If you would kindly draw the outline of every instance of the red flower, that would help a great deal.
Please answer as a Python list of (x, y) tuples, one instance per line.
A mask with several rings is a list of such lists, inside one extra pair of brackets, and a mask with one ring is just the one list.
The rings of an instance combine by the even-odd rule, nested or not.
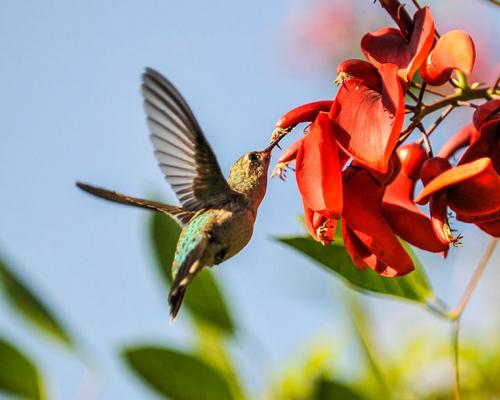
[(382, 202), (382, 212), (384, 217), (391, 227), (395, 234), (412, 245), (431, 252), (442, 252), (446, 253), (448, 249), (448, 241), (443, 241), (435, 234), (430, 220), (416, 205), (413, 200), (415, 184), (420, 179), (420, 172), (422, 165), (427, 158), (426, 153), (420, 145), (414, 143), (399, 148), (397, 152), (401, 163), (401, 167), (398, 174), (394, 180), (386, 187)]
[(321, 213), (316, 212), (309, 208), (305, 202), (303, 202), (304, 210), (304, 214), (305, 224), (308, 231), (315, 240), (320, 241), (324, 245), (330, 244), (334, 240), (334, 236), (336, 229), (337, 219), (332, 217), (328, 217)]
[[(422, 204), (429, 202), (429, 206), (432, 226), (434, 231), (440, 240), (444, 243), (450, 243), (459, 246), (461, 237), (454, 237), (451, 230), (448, 220), (447, 205), (447, 191), (438, 191), (423, 202), (420, 198), (421, 193), (415, 200), (417, 203)], [(421, 179), (425, 187), (435, 178), (444, 172), (452, 168), (448, 160), (440, 157), (434, 157), (425, 161), (421, 170)]]
[(431, 13), (428, 7), (424, 7), (416, 12), (414, 18), (414, 26), (412, 35), (409, 42), (399, 29), (391, 28), (383, 28), (376, 32), (366, 34), (362, 39), (361, 43), (361, 47), (368, 60), (374, 65), (379, 68), (381, 64), (390, 63), (394, 64), (398, 66), (398, 75), (406, 82), (411, 81), (414, 74), (425, 60), (432, 47), (434, 40), (434, 21)]
[(475, 49), (474, 44), (470, 36), (465, 31), (455, 30), (446, 33), (438, 40), (434, 48), (429, 54), (425, 63), (421, 65), (420, 72), (424, 81), (432, 85), (437, 86), (444, 84), (450, 79), (453, 70), (457, 69), (467, 74), (472, 71), (475, 59)]
[(342, 149), (360, 164), (369, 169), (383, 174), (387, 172), (390, 158), (397, 143), (403, 123), (405, 109), (403, 91), (397, 75), (397, 66), (393, 64), (382, 64), (378, 69), (366, 61), (358, 60), (346, 60), (338, 66), (339, 79), (342, 83), (330, 113), (330, 117), (333, 122), (332, 127), (338, 142)]
[(494, 168), (490, 158), (485, 157), (451, 168), (451, 167), (426, 183), (424, 181), (425, 187), (416, 199), (417, 203), (424, 204), (428, 202), (431, 197), (444, 191), (447, 193), (447, 205), (459, 215), (468, 216), (478, 216), (490, 214), (500, 209), (500, 177)]
[(368, 266), (383, 276), (400, 276), (411, 272), (414, 268), (412, 260), (404, 249), (390, 226), (386, 221), (382, 213), (381, 204), (384, 189), (366, 170), (351, 167), (343, 172), (344, 198), (344, 206), (342, 216), (343, 237), (346, 248), (354, 264), (360, 269), (364, 269)]
[(314, 121), (319, 112), (323, 111), (327, 112), (331, 109), (333, 102), (332, 100), (326, 100), (324, 101), (320, 101), (308, 103), (297, 107), (284, 114), (278, 121), (271, 137), (271, 141), (275, 140), (281, 136), (285, 135), (297, 125), (304, 122), (310, 122)]
[(273, 169), (272, 176), (277, 176), (284, 181), (285, 178), (285, 170), (289, 164), (295, 161), (299, 149), (302, 144), (304, 137), (302, 137), (294, 142), (282, 153), (278, 160), (276, 167)]
[[(315, 120), (310, 126), (305, 136), (295, 142), (283, 152), (273, 173), (283, 178), (286, 166), (296, 160), (296, 177), (299, 190), (303, 199), (305, 220), (307, 229), (315, 239), (327, 244), (332, 241), (335, 230), (336, 220), (340, 218), (342, 210), (342, 181), (341, 170), (349, 158), (338, 148), (328, 114), (324, 112), (316, 112)], [(315, 114), (311, 112), (311, 104), (296, 108), (279, 121), (298, 123), (300, 119), (309, 118)], [(290, 130), (289, 126), (284, 125), (278, 129)], [(294, 118), (290, 118), (291, 113)], [(295, 118), (299, 114), (299, 119)]]
[(302, 141), (301, 145), (298, 150), (296, 161), (296, 176), (298, 187), (304, 202), (311, 210), (318, 212), (326, 217), (339, 218), (342, 211), (342, 179), (341, 175), (342, 167), (339, 160), (337, 143), (331, 129), (331, 122), (327, 113), (320, 112)]
[(468, 148), (467, 150), (462, 156), (458, 164), (459, 165), (473, 161), (483, 157), (491, 158), (494, 169), (500, 174), (500, 117), (489, 121), (481, 126), (479, 133)]
[(500, 117), (500, 100), (491, 100), (481, 105), (479, 108), (477, 108), (473, 115), (473, 123), (476, 129), (480, 129), (482, 125), (489, 121)]
[[(454, 169), (446, 160), (440, 163), (448, 163), (445, 167), (428, 177), (427, 182), (423, 179), (425, 186), (416, 200), (421, 205), (431, 200), (431, 216), (445, 220), (447, 206), (456, 212), (458, 220), (475, 223), (482, 229), (495, 236), (500, 236), (499, 216), (500, 210), (500, 119), (494, 119), (482, 125), (477, 139), (469, 147)], [(441, 198), (440, 207), (433, 210), (432, 203), (435, 198)]]

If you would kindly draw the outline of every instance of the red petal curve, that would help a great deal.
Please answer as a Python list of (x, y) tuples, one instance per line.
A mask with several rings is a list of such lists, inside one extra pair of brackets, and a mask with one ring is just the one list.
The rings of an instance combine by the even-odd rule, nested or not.
[(414, 269), (413, 262), (402, 246), (389, 225), (384, 218), (381, 211), (381, 202), (383, 190), (366, 170), (349, 171), (344, 174), (344, 200), (343, 219), (349, 226), (357, 237), (369, 251), (375, 255), (378, 261), (386, 266), (384, 270), (392, 275), (405, 275)]
[(466, 32), (459, 30), (455, 30), (446, 33), (440, 37), (435, 46), (420, 69), (421, 75), (424, 81), (432, 85), (437, 86), (444, 84), (451, 76), (453, 70), (457, 69), (467, 74), (472, 71), (475, 60), (475, 47), (471, 37)]
[(444, 172), (429, 182), (427, 184), (417, 197), (416, 202), (420, 204), (425, 204), (431, 196), (445, 189), (448, 191), (448, 204), (453, 210), (462, 215), (467, 216), (488, 214), (496, 211), (500, 206), (500, 177), (493, 167), (491, 159), (487, 158), (482, 158), (472, 162), (460, 165)]
[[(330, 114), (333, 124), (335, 135), (340, 146), (358, 162), (367, 168), (383, 173), (387, 172), (390, 158), (399, 138), (404, 119), (404, 97), (402, 89), (397, 73), (397, 66), (393, 64), (382, 64), (378, 73), (375, 69), (368, 69), (363, 80), (356, 77), (347, 80), (340, 88)], [(378, 81), (381, 88), (379, 92), (364, 84), (364, 80), (372, 83)], [(369, 64), (358, 59), (359, 63)]]
[(420, 210), (413, 201), (413, 197), (416, 180), (418, 179), (420, 169), (426, 157), (425, 151), (418, 144), (411, 144), (398, 149), (398, 155), (400, 155), (402, 166), (398, 175), (390, 185), (386, 187), (382, 202), (382, 213), (394, 232), (404, 240), (413, 245), (422, 249), (433, 252), (446, 252), (448, 248), (448, 244), (441, 241), (436, 235), (434, 231), (430, 218)]
[(342, 210), (342, 186), (341, 167), (338, 155), (338, 147), (332, 132), (331, 121), (326, 113), (321, 112), (315, 121), (311, 126), (308, 133), (304, 138), (301, 146), (298, 152), (296, 162), (296, 177), (299, 190), (305, 203), (313, 210), (335, 218), (339, 218)]
[(425, 60), (432, 47), (434, 40), (434, 21), (431, 13), (429, 7), (424, 7), (415, 13), (414, 20), (414, 27), (412, 35), (409, 43), (405, 38), (399, 29), (391, 28), (383, 28), (376, 32), (366, 34), (362, 39), (361, 43), (361, 47), (368, 60), (377, 67), (385, 63), (392, 63), (398, 66), (398, 74), (406, 82), (411, 81), (414, 73)]

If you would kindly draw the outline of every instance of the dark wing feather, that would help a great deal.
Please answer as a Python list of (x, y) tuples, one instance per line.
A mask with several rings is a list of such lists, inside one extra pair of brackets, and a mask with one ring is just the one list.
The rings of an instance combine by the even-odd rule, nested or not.
[(83, 183), (77, 181), (76, 185), (86, 192), (101, 198), (122, 204), (144, 208), (165, 213), (173, 217), (183, 226), (187, 224), (195, 214), (195, 212), (182, 209), (182, 208), (153, 201), (133, 197), (98, 187)]
[(160, 168), (184, 208), (190, 210), (197, 210), (210, 207), (214, 198), (229, 192), (229, 187), (222, 174), (216, 158), (190, 108), (177, 89), (165, 78), (155, 70), (147, 68), (143, 76), (142, 90), (147, 120), (151, 133), (151, 139)]

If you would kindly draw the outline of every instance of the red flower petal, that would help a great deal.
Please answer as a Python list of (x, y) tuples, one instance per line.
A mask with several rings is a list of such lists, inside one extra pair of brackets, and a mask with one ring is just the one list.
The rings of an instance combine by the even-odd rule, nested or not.
[[(381, 210), (381, 201), (383, 189), (369, 174), (366, 170), (357, 170), (347, 169), (344, 174), (344, 199), (343, 220), (368, 250), (376, 257), (378, 266), (384, 265), (384, 268), (378, 268), (377, 272), (383, 271), (391, 276), (407, 274), (414, 269), (413, 262), (402, 246), (383, 216)], [(373, 267), (373, 262), (369, 263), (365, 260), (367, 264)]]
[(500, 208), (500, 177), (493, 167), (491, 159), (487, 158), (482, 158), (472, 162), (460, 165), (444, 172), (429, 182), (416, 199), (417, 203), (422, 204), (427, 202), (434, 194), (447, 189), (448, 193), (448, 205), (456, 212), (464, 216), (468, 216), (488, 214), (494, 212)]
[[(460, 237), (454, 237), (449, 225), (448, 219), (447, 190), (442, 190), (434, 193), (426, 199), (421, 201), (420, 204), (429, 202), (429, 208), (433, 230), (443, 245), (447, 245), (451, 243), (458, 244), (460, 240)], [(421, 179), (425, 186), (425, 187), (435, 179), (445, 172), (453, 168), (447, 159), (439, 157), (434, 157), (425, 161), (421, 169)]]
[(500, 173), (500, 118), (498, 118), (485, 123), (482, 125), (476, 140), (471, 144), (467, 150), (462, 156), (459, 162), (459, 165), (473, 161), (480, 158), (487, 157), (492, 160), (493, 166), (498, 173)]
[(430, 198), (429, 209), (431, 217), (431, 223), (434, 231), (440, 241), (445, 245), (452, 243), (458, 244), (460, 241), (460, 237), (454, 237), (451, 230), (448, 220), (447, 191), (443, 191), (435, 194)]
[(455, 214), (457, 219), (463, 222), (472, 223), (479, 223), (492, 222), (497, 220), (500, 219), (500, 210), (495, 211), (495, 212), (488, 214), (473, 216), (467, 216), (459, 214)]
[(296, 159), (297, 155), (299, 149), (302, 144), (304, 137), (301, 137), (301, 138), (292, 143), (290, 146), (283, 151), (278, 160), (278, 163), (283, 163), (281, 162), (288, 163), (292, 162)]
[(483, 223), (477, 223), (476, 225), (482, 230), (490, 235), (494, 237), (500, 237), (500, 219), (497, 219), (497, 220), (489, 222)]
[(476, 109), (473, 115), (473, 122), (476, 129), (480, 129), (482, 125), (489, 121), (493, 119), (500, 118), (500, 100), (491, 100), (481, 105), (481, 106)]
[(314, 121), (318, 114), (322, 111), (328, 112), (332, 106), (333, 100), (325, 100), (323, 101), (318, 101), (305, 104), (297, 107), (289, 111), (280, 118), (276, 124), (276, 127), (284, 128), (288, 128), (293, 127), (300, 123), (306, 122), (310, 122)]
[(365, 270), (368, 266), (366, 261), (370, 261), (370, 257), (374, 255), (370, 251), (359, 239), (349, 227), (345, 221), (342, 221), (342, 233), (344, 244), (353, 264), (361, 270)]
[(278, 176), (280, 179), (285, 180), (285, 171), (287, 167), (290, 163), (294, 162), (297, 156), (298, 151), (302, 144), (303, 137), (294, 142), (286, 149), (283, 152), (279, 158), (277, 164), (273, 170), (271, 176)]
[(340, 88), (330, 114), (333, 124), (335, 135), (340, 146), (358, 162), (369, 169), (383, 173), (387, 172), (390, 158), (398, 140), (404, 119), (404, 97), (400, 82), (397, 75), (397, 66), (393, 64), (383, 64), (378, 71), (367, 62), (359, 60), (350, 60), (340, 65), (345, 67), (340, 71), (350, 76)]
[(338, 147), (333, 134), (330, 120), (328, 114), (321, 112), (310, 128), (308, 133), (304, 138), (301, 146), (298, 152), (296, 162), (296, 175), (297, 183), (303, 199), (310, 209), (332, 217), (339, 218), (342, 210), (342, 188), (341, 167), (338, 155)]
[(455, 30), (446, 33), (438, 40), (434, 48), (430, 53), (426, 61), (420, 68), (421, 75), (424, 81), (432, 85), (437, 86), (444, 84), (451, 76), (453, 70), (457, 69), (467, 74), (472, 71), (475, 59), (475, 49), (474, 44), (470, 36), (465, 31)]
[(337, 220), (329, 217), (326, 217), (317, 212), (310, 209), (305, 202), (303, 202), (304, 210), (304, 214), (305, 224), (308, 231), (315, 240), (320, 241), (324, 245), (330, 244), (334, 239), (336, 228)]
[(432, 47), (434, 40), (434, 21), (428, 6), (416, 12), (414, 18), (414, 29), (409, 43), (403, 35), (400, 30), (392, 28), (383, 28), (376, 32), (366, 34), (361, 41), (361, 47), (368, 60), (375, 66), (380, 67), (381, 64), (388, 63), (396, 64), (398, 67), (398, 74), (406, 82), (411, 81), (414, 73), (425, 60)]
[(500, 210), (499, 210), (490, 214), (479, 216), (465, 216), (458, 214), (456, 216), (458, 220), (469, 223), (474, 223), (482, 230), (491, 235), (495, 237), (500, 237)]
[(394, 277), (399, 275), (398, 271), (386, 265), (374, 254), (365, 246), (348, 225), (343, 223), (342, 227), (344, 243), (347, 251), (354, 265), (364, 271), (368, 265), (371, 268), (379, 274), (388, 277)]
[(422, 147), (414, 143), (401, 147), (398, 151), (402, 166), (398, 175), (392, 183), (386, 187), (382, 203), (382, 213), (394, 232), (404, 240), (413, 245), (422, 249), (433, 252), (446, 252), (448, 248), (448, 243), (443, 243), (435, 234), (430, 219), (417, 207), (413, 201), (413, 197), (416, 180), (419, 178), (421, 167), (426, 158), (426, 154)]

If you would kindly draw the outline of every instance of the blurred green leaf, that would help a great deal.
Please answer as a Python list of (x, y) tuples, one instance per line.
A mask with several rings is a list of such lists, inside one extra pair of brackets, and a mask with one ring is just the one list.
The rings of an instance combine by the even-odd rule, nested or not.
[[(213, 325), (230, 334), (234, 333), (235, 326), (224, 298), (211, 272), (205, 269), (197, 275), (190, 285), (184, 302), (195, 318), (199, 318), (205, 322)], [(171, 271), (170, 271), (174, 256), (177, 242), (181, 229), (175, 220), (164, 214), (158, 213), (154, 213), (151, 218), (150, 223), (150, 228), (151, 240), (159, 271), (168, 287), (169, 287), (172, 281)]]
[(32, 400), (40, 400), (45, 398), (43, 387), (40, 375), (37, 369), (31, 360), (30, 360), (11, 344), (0, 338), (0, 391), (9, 394)]
[(337, 352), (332, 345), (332, 339), (329, 335), (328, 338), (315, 338), (302, 352), (302, 356), (299, 364), (292, 362), (288, 362), (280, 373), (281, 377), (264, 398), (271, 400), (288, 400), (311, 399), (316, 389), (316, 384), (319, 378), (328, 374), (335, 362), (335, 356)]
[(123, 352), (123, 356), (131, 369), (147, 383), (161, 394), (167, 398), (175, 400), (232, 400), (231, 390), (228, 383), (220, 372), (196, 357), (165, 348), (145, 346), (127, 349)]
[(3, 291), (8, 301), (16, 312), (38, 329), (60, 343), (70, 348), (73, 348), (73, 341), (65, 329), (50, 309), (34, 293), (25, 283), (10, 270), (4, 262), (0, 258), (0, 287), (3, 287)]
[(348, 307), (349, 315), (353, 322), (354, 330), (362, 351), (368, 364), (371, 375), (375, 380), (376, 385), (369, 385), (373, 388), (371, 392), (378, 392), (378, 397), (386, 397), (390, 392), (390, 390), (385, 375), (380, 366), (380, 358), (374, 340), (373, 340), (370, 328), (372, 325), (369, 320), (368, 314), (362, 304), (354, 294), (347, 294), (346, 299), (346, 303)]
[(330, 380), (322, 379), (318, 381), (313, 399), (318, 400), (362, 400), (366, 398), (349, 387), (342, 383), (332, 381)]
[(218, 329), (213, 327), (213, 325), (208, 325), (199, 321), (196, 325), (198, 343), (196, 347), (196, 355), (218, 370), (223, 374), (229, 385), (235, 399), (244, 399), (243, 391), (238, 376), (226, 347), (225, 340), (228, 338)]
[(363, 271), (354, 266), (345, 248), (341, 239), (336, 239), (331, 245), (325, 246), (308, 236), (290, 236), (288, 237), (279, 237), (274, 239), (291, 247), (314, 260), (331, 272), (333, 272), (340, 276), (354, 288), (358, 290), (393, 296), (426, 304), (432, 301), (434, 301), (435, 297), (428, 280), (420, 264), (411, 251), (415, 264), (415, 271), (403, 277), (383, 277), (379, 275), (374, 271), (370, 269)]

